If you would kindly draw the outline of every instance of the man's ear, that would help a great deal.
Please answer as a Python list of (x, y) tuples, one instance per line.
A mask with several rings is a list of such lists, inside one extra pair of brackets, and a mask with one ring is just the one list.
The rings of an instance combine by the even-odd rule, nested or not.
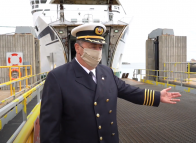
[(79, 53), (79, 44), (77, 43), (75, 43), (74, 47), (75, 45), (75, 49), (76, 53)]

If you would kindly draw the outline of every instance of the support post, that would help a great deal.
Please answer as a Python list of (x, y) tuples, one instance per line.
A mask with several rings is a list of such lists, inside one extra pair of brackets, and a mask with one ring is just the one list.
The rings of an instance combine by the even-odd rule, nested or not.
[(16, 83), (14, 81), (13, 86), (13, 95), (12, 95), (14, 99), (16, 98), (15, 95), (15, 89)]
[(23, 103), (23, 108), (22, 112), (23, 116), (23, 121), (27, 121), (27, 108), (26, 104), (27, 100), (26, 102), (27, 99), (25, 97), (22, 103)]

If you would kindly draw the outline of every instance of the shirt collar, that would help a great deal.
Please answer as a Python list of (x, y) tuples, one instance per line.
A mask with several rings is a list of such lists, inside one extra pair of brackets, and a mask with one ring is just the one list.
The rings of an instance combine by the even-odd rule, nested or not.
[[(90, 72), (90, 70), (89, 70), (85, 67), (81, 65), (78, 61), (76, 57), (75, 58), (75, 59), (79, 64), (87, 73), (88, 75)], [(96, 68), (95, 68), (92, 70), (91, 71), (94, 75), (96, 78)]]

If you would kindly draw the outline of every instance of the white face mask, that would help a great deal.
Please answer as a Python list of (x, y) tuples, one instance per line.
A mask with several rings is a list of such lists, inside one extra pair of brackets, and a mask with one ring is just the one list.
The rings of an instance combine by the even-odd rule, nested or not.
[(102, 58), (102, 50), (96, 50), (85, 48), (84, 48), (81, 46), (83, 49), (83, 54), (81, 56), (82, 59), (90, 66), (94, 68), (97, 67), (97, 66), (101, 60)]

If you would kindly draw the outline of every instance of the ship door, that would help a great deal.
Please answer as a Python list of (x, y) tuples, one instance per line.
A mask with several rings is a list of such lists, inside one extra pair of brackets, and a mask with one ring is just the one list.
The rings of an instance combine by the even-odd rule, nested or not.
[(69, 62), (73, 60), (74, 59), (76, 55), (75, 46), (74, 46), (76, 42), (76, 38), (72, 36), (71, 36), (69, 40)]

